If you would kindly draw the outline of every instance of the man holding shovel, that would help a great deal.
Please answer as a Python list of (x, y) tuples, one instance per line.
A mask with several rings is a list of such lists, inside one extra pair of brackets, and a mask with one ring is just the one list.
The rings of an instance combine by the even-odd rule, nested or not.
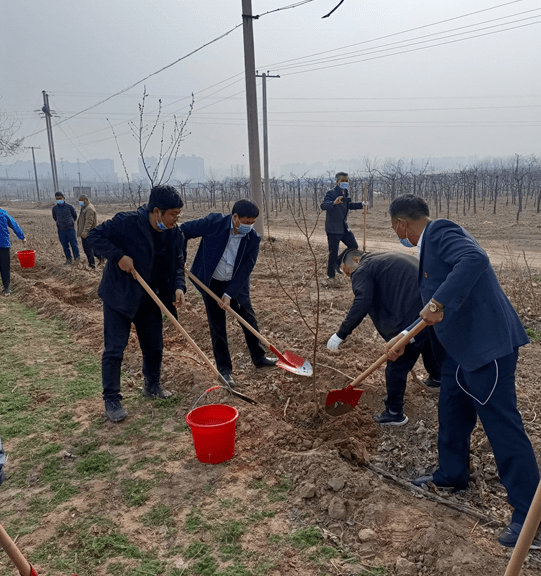
[[(260, 236), (252, 227), (259, 214), (259, 208), (251, 201), (243, 199), (234, 204), (231, 215), (212, 213), (204, 218), (185, 222), (180, 227), (187, 241), (193, 238), (202, 238), (191, 268), (192, 274), (196, 277), (221, 299), (221, 305), (196, 284), (196, 288), (201, 292), (206, 308), (214, 355), (218, 371), (232, 388), (235, 384), (232, 375), (232, 363), (227, 338), (225, 309), (228, 305), (258, 332), (257, 322), (250, 298), (250, 276), (256, 262), (259, 250)], [(258, 368), (276, 365), (277, 360), (265, 357), (265, 351), (258, 338), (241, 324), (253, 364)]]
[[(507, 491), (509, 504), (514, 508), (512, 520), (499, 537), (500, 544), (511, 547), (515, 546), (539, 482), (539, 472), (534, 451), (524, 429), (516, 398), (515, 375), (519, 347), (530, 342), (520, 320), (499, 284), (486, 253), (466, 230), (451, 221), (443, 219), (430, 220), (428, 204), (418, 196), (406, 195), (394, 199), (389, 208), (392, 227), (401, 242), (417, 247), (419, 254), (418, 284), (424, 306), (419, 315), (427, 322), (445, 352), (442, 364), (442, 378), (438, 412), (439, 420), (438, 446), (439, 466), (436, 471), (413, 481), (418, 487), (431, 481), (437, 486), (462, 490), (468, 487), (470, 477), (469, 460), (470, 437), (479, 416), (493, 450), (501, 482)], [(388, 358), (395, 361), (400, 354), (391, 350), (398, 337), (387, 343)], [(535, 547), (541, 547), (539, 540), (534, 540)]]
[[(423, 304), (417, 289), (418, 260), (413, 256), (397, 252), (371, 254), (354, 249), (345, 251), (342, 260), (342, 270), (351, 280), (355, 298), (348, 314), (338, 330), (328, 341), (327, 348), (334, 351), (361, 322), (368, 313), (380, 335), (387, 341), (395, 336), (406, 322), (413, 323), (418, 316)], [(424, 382), (429, 390), (438, 392), (441, 378), (439, 364), (433, 353), (431, 342), (426, 333), (421, 333), (407, 346), (404, 354), (395, 362), (387, 361), (386, 372), (386, 384), (387, 394), (384, 400), (385, 410), (380, 414), (374, 416), (374, 420), (381, 425), (402, 426), (408, 422), (408, 417), (403, 413), (404, 399), (408, 374), (421, 355), (430, 377)]]
[(113, 422), (122, 421), (128, 414), (121, 404), (120, 377), (123, 354), (129, 338), (132, 322), (136, 328), (143, 357), (143, 371), (145, 382), (143, 393), (145, 397), (162, 399), (173, 395), (159, 384), (163, 351), (162, 312), (136, 279), (136, 270), (172, 313), (177, 315), (172, 302), (181, 307), (184, 303), (185, 284), (184, 275), (184, 237), (176, 223), (184, 203), (179, 193), (171, 186), (158, 185), (152, 188), (148, 204), (140, 207), (137, 211), (120, 213), (90, 231), (88, 238), (95, 252), (108, 259), (97, 294), (103, 299), (104, 321), (104, 349), (102, 360), (103, 397), (105, 402), (105, 415)]

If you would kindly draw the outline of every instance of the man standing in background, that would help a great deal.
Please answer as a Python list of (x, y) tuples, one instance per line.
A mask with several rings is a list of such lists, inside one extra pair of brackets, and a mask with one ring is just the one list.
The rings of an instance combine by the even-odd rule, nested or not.
[[(52, 207), (52, 216), (56, 223), (59, 239), (65, 254), (66, 260), (65, 264), (70, 264), (74, 261), (80, 261), (80, 256), (75, 228), (75, 223), (77, 219), (77, 215), (74, 207), (66, 203), (63, 193), (57, 192), (55, 195), (56, 204)], [(73, 258), (71, 252), (73, 252)]]
[(23, 232), (17, 223), (5, 210), (0, 208), (0, 274), (3, 285), (3, 292), (4, 296), (10, 296), (12, 292), (10, 286), (10, 244), (9, 227), (13, 230), (19, 239), (25, 244), (26, 240)]
[(344, 243), (347, 249), (358, 249), (358, 244), (353, 233), (351, 231), (347, 222), (348, 211), (361, 209), (365, 206), (363, 202), (352, 203), (348, 190), (349, 186), (349, 178), (347, 173), (339, 171), (336, 175), (336, 184), (335, 188), (327, 193), (321, 205), (321, 209), (326, 211), (326, 215), (325, 230), (327, 234), (329, 254), (327, 273), (329, 279), (335, 278), (336, 272), (341, 273), (340, 268), (340, 263), (342, 254), (338, 257), (338, 251), (340, 242)]
[(101, 265), (102, 260), (101, 256), (95, 253), (93, 248), (87, 238), (88, 233), (97, 226), (97, 216), (95, 208), (86, 195), (81, 195), (79, 198), (79, 204), (81, 208), (77, 222), (77, 236), (81, 237), (83, 249), (88, 260), (90, 268), (94, 269), (96, 268), (94, 255), (98, 260)]

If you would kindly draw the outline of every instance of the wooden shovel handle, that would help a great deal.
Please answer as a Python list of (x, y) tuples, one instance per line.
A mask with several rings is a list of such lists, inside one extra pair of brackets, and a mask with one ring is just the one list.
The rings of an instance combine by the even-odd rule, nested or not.
[(163, 303), (140, 275), (135, 271), (136, 278), (141, 285), (149, 295), (156, 303), (177, 329), (184, 337), (190, 345), (211, 370), (218, 379), (221, 379), (221, 376), (217, 369), (184, 329), (173, 315), (165, 306)]
[[(418, 323), (393, 346), (392, 350), (397, 351), (409, 343), (409, 341), (413, 338), (425, 328), (427, 324), (423, 319)], [(388, 360), (387, 354), (385, 353), (374, 363), (351, 383), (348, 387), (349, 389), (357, 387), (363, 380), (377, 369)]]
[[(234, 317), (254, 335), (264, 344), (269, 348), (271, 348), (271, 344), (244, 319), (229, 306), (227, 306), (227, 310), (232, 313)], [(202, 282), (188, 270), (185, 271), (188, 277), (204, 290), (208, 294), (219, 303), (223, 301)]]
[(366, 250), (366, 230), (367, 208), (366, 204), (367, 200), (367, 182), (365, 182), (364, 185), (364, 200), (365, 204), (363, 207), (364, 218), (363, 237), (363, 252), (367, 251)]
[(527, 515), (520, 534), (505, 572), (504, 576), (519, 576), (523, 564), (541, 521), (541, 481), (538, 486)]
[(23, 576), (31, 576), (32, 570), (31, 566), (25, 558), (2, 526), (0, 524), (0, 544), (14, 564), (19, 572)]

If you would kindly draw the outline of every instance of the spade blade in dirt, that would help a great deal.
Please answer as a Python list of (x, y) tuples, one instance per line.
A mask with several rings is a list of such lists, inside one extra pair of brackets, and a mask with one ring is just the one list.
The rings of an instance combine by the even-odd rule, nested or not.
[(341, 416), (353, 410), (357, 405), (364, 391), (364, 390), (355, 389), (350, 386), (344, 389), (331, 390), (327, 397), (325, 409), (326, 413), (332, 416)]
[[(330, 416), (339, 416), (344, 414), (356, 407), (363, 391), (355, 389), (363, 380), (388, 360), (387, 353), (385, 353), (346, 388), (331, 390), (326, 397), (325, 410)], [(406, 346), (417, 334), (428, 325), (424, 320), (420, 320), (413, 328), (399, 339), (392, 349), (395, 352)]]

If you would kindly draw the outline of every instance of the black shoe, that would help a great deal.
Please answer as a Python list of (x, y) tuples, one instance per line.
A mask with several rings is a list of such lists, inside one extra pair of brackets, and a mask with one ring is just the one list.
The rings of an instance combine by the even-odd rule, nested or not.
[[(509, 547), (513, 547), (516, 545), (517, 541), (522, 529), (522, 524), (516, 522), (512, 522), (503, 530), (498, 539), (499, 543), (503, 546)], [(530, 547), (531, 550), (541, 550), (541, 540), (536, 536), (533, 541)]]
[(222, 377), (225, 381), (227, 385), (231, 388), (235, 388), (236, 384), (232, 377), (233, 376), (229, 373), (230, 374), (221, 374)]
[(113, 422), (117, 422), (121, 421), (126, 418), (128, 414), (127, 411), (123, 408), (119, 399), (113, 400), (105, 400), (105, 414), (107, 418)]
[(433, 475), (426, 475), (416, 478), (410, 482), (414, 485), (420, 487), (423, 485), (428, 485), (429, 482), (440, 488), (450, 489), (453, 493), (459, 491), (466, 490), (469, 486), (459, 487), (447, 486), (441, 485), (434, 483), (433, 479)]
[(159, 399), (166, 399), (172, 397), (173, 393), (165, 389), (161, 386), (150, 388), (148, 388), (145, 386), (142, 391), (143, 396), (148, 398)]
[(65, 265), (70, 265), (72, 264), (72, 260), (70, 259), (66, 259)]
[(13, 291), (9, 288), (5, 290), (4, 290), (3, 294), (6, 298), (7, 297), (11, 296), (12, 292)]
[(425, 380), (423, 380), (424, 385), (426, 386), (427, 390), (433, 393), (439, 393), (441, 386), (441, 381), (438, 381), (432, 378), (432, 376), (430, 376)]
[(276, 366), (278, 360), (277, 358), (273, 358), (263, 357), (263, 358), (254, 363), (255, 367), (258, 368), (269, 367)]
[(92, 269), (96, 269), (96, 265), (95, 264), (91, 264), (88, 266)]
[(405, 425), (408, 421), (408, 417), (402, 413), (392, 414), (386, 409), (380, 414), (373, 416), (373, 420), (377, 423), (382, 425), (399, 426)]

